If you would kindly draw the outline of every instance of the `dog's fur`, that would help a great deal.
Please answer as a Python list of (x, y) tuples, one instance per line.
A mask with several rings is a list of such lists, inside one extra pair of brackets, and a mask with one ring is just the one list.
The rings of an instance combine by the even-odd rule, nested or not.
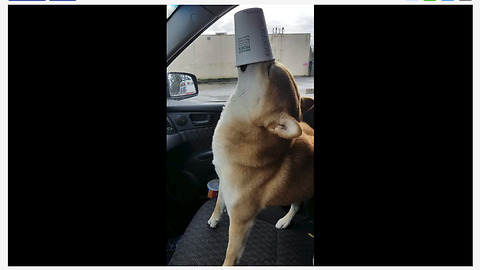
[(275, 226), (280, 229), (286, 228), (298, 209), (300, 201), (313, 197), (314, 185), (314, 131), (308, 124), (301, 122), (303, 113), (313, 106), (313, 98), (301, 98), (293, 76), (281, 63), (269, 61), (249, 65), (238, 69), (238, 81), (235, 92), (228, 100), (214, 133), (212, 146), (215, 168), (220, 180), (219, 191), (216, 205), (208, 224), (214, 229), (226, 207), (230, 218), (229, 239), (224, 265), (236, 265), (242, 254), (247, 236), (259, 211), (268, 206), (280, 206), (291, 205), (291, 209)]

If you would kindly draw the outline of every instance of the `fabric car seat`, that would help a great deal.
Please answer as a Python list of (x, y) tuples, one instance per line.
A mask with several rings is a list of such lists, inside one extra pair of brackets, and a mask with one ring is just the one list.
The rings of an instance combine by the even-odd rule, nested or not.
[[(298, 212), (287, 229), (280, 230), (275, 228), (276, 221), (288, 212), (285, 208), (277, 207), (269, 207), (258, 215), (246, 242), (245, 250), (238, 265), (252, 265), (256, 266), (271, 265), (286, 265), (311, 266), (314, 249), (313, 233), (314, 229), (313, 222)], [(178, 245), (168, 265), (187, 266), (221, 266), (224, 260), (228, 241), (229, 218), (227, 213), (224, 213), (216, 228), (212, 229), (207, 223), (215, 206), (216, 198), (206, 202), (199, 210), (190, 223)]]

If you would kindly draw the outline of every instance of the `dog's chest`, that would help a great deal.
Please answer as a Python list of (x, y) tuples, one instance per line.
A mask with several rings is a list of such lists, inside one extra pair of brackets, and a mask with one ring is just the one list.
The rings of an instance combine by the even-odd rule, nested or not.
[[(235, 170), (234, 162), (244, 163), (243, 158), (248, 156), (255, 151), (251, 150), (255, 147), (254, 143), (249, 143), (252, 139), (250, 131), (254, 125), (253, 123), (262, 113), (264, 97), (268, 83), (265, 78), (256, 72), (251, 73), (240, 76), (234, 93), (227, 102), (223, 110), (213, 136), (212, 149), (214, 157), (213, 163), (220, 178), (220, 188), (224, 194), (224, 198), (228, 197), (234, 201), (235, 193), (235, 187), (242, 179)], [(237, 181), (232, 181), (234, 174), (236, 177)]]

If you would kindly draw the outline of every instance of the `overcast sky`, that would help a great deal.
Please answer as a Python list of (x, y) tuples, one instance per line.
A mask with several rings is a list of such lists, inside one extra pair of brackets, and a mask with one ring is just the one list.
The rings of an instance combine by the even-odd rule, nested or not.
[(226, 32), (229, 34), (234, 34), (234, 14), (239, 11), (244, 9), (256, 7), (262, 8), (264, 13), (269, 33), (272, 33), (272, 28), (276, 27), (280, 28), (284, 27), (285, 33), (309, 33), (313, 34), (314, 28), (314, 12), (313, 5), (240, 5), (221, 18), (207, 30), (204, 34), (215, 34), (215, 32)]

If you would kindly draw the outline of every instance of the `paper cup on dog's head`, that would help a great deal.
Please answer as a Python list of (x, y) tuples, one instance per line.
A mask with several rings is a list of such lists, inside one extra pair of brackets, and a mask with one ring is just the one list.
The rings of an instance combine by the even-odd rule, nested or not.
[(263, 11), (261, 8), (253, 8), (247, 9), (238, 12), (234, 15), (235, 27), (235, 37), (236, 59), (236, 67), (240, 66), (265, 61), (274, 60), (271, 47)]

